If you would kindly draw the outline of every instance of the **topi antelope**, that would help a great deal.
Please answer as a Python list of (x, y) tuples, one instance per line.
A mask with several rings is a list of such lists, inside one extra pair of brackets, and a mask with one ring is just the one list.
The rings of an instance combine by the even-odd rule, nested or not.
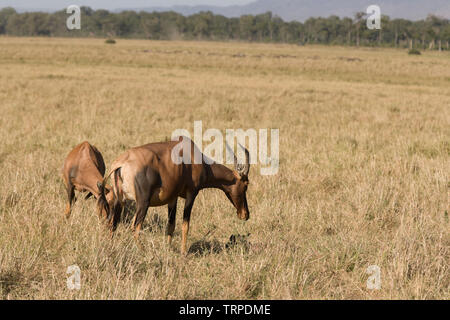
[[(88, 192), (86, 199), (93, 195), (98, 199), (100, 194), (98, 187), (98, 182), (102, 183), (105, 170), (105, 165), (103, 157), (96, 147), (85, 141), (78, 145), (70, 152), (65, 160), (62, 171), (63, 179), (66, 189), (68, 197), (68, 203), (65, 212), (66, 218), (69, 218), (71, 213), (71, 208), (75, 199), (75, 190), (82, 192)], [(113, 197), (113, 193), (109, 192), (110, 187), (103, 188), (105, 195), (102, 199), (112, 204)], [(103, 206), (99, 206), (98, 209), (99, 216), (107, 217), (107, 212), (105, 211)]]
[[(236, 209), (238, 218), (245, 220), (249, 220), (249, 211), (246, 196), (247, 189), (249, 182), (248, 177), (250, 166), (248, 150), (242, 147), (245, 152), (245, 163), (240, 164), (234, 155), (235, 170), (230, 169), (223, 165), (208, 161), (208, 165), (203, 159), (200, 164), (175, 163), (172, 159), (173, 152), (183, 157), (183, 150), (190, 150), (190, 159), (194, 159), (194, 150), (203, 156), (192, 141), (185, 137), (180, 137), (179, 141), (153, 143), (130, 149), (116, 159), (112, 165), (110, 172), (98, 187), (101, 193), (98, 203), (107, 213), (113, 231), (119, 222), (122, 209), (125, 199), (136, 201), (137, 212), (134, 221), (135, 238), (137, 238), (149, 207), (168, 205), (168, 223), (166, 233), (170, 245), (175, 227), (175, 222), (177, 203), (177, 197), (185, 198), (185, 204), (183, 216), (181, 254), (186, 254), (186, 244), (192, 207), (200, 190), (207, 188), (216, 188), (222, 190)], [(104, 199), (104, 185), (111, 175), (113, 182), (114, 203), (111, 208)], [(188, 148), (174, 149), (180, 143), (187, 144)]]

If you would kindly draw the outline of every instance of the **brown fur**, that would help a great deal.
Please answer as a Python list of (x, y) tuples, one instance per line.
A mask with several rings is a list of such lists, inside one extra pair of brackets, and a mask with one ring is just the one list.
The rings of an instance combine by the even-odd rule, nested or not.
[[(68, 196), (68, 202), (65, 213), (66, 217), (69, 218), (71, 213), (71, 209), (75, 199), (75, 189), (81, 193), (88, 192), (87, 199), (91, 194), (97, 199), (99, 199), (101, 193), (97, 185), (102, 183), (105, 170), (105, 164), (102, 156), (96, 147), (85, 141), (75, 147), (68, 155), (65, 160), (62, 171), (63, 180), (65, 185)], [(113, 197), (109, 187), (105, 188), (106, 198), (111, 202)], [(107, 216), (106, 210), (99, 210), (99, 215)]]
[[(243, 175), (220, 164), (207, 164), (203, 162), (199, 164), (175, 164), (171, 159), (172, 150), (182, 141), (181, 137), (179, 141), (153, 143), (130, 149), (116, 159), (113, 163), (110, 172), (104, 180), (104, 184), (111, 174), (114, 181), (113, 186), (115, 202), (113, 207), (109, 210), (108, 215), (114, 230), (120, 219), (120, 214), (124, 201), (128, 199), (136, 201), (137, 209), (134, 225), (136, 238), (141, 229), (148, 207), (168, 205), (169, 209), (169, 219), (167, 229), (167, 235), (170, 243), (175, 227), (175, 219), (177, 200), (178, 196), (186, 199), (183, 217), (181, 253), (185, 254), (187, 237), (192, 206), (199, 191), (206, 188), (217, 188), (223, 191), (234, 206), (240, 219), (248, 220), (249, 216), (246, 195), (248, 183), (248, 172), (249, 166), (247, 157), (247, 170)], [(191, 158), (193, 162), (195, 145), (190, 139), (184, 138), (191, 148)], [(179, 155), (184, 156), (181, 148)], [(248, 151), (245, 152), (248, 158)]]

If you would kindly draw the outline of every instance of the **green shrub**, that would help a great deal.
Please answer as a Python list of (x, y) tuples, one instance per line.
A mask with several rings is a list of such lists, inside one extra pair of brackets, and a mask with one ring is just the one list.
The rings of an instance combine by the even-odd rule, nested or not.
[(107, 44), (114, 44), (117, 42), (113, 39), (108, 39), (104, 42)]
[(421, 55), (421, 52), (417, 49), (410, 49), (408, 52), (409, 55)]

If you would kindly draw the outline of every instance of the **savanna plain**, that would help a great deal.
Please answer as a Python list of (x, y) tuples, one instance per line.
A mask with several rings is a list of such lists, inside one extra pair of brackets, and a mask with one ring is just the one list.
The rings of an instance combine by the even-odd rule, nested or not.
[[(450, 279), (449, 193), (450, 183), (450, 52), (425, 52), (418, 56), (409, 56), (404, 49), (357, 48), (240, 43), (118, 40), (115, 45), (105, 44), (104, 39), (0, 38), (0, 299), (449, 299)], [(197, 198), (192, 213), (187, 256), (180, 255), (183, 200), (179, 201), (175, 234), (171, 248), (166, 242), (167, 207), (150, 208), (138, 244), (134, 239), (130, 223), (125, 219), (112, 238), (96, 212), (95, 200), (78, 196), (70, 220), (63, 217), (67, 198), (61, 176), (61, 167), (68, 152), (81, 141), (88, 140), (102, 152), (108, 168), (112, 161), (127, 148), (169, 139), (174, 129), (185, 128), (192, 133), (195, 120), (202, 120), (204, 129), (280, 129), (280, 167), (277, 175), (262, 176), (259, 163), (250, 167), (248, 196), (250, 218), (246, 223), (238, 219), (235, 210), (220, 190), (203, 190)], [(68, 290), (66, 268), (75, 264), (81, 269), (81, 290)], [(372, 264), (380, 267), (381, 290), (367, 289), (367, 270)], [(231, 234), (249, 235), (245, 240), (226, 247)]]

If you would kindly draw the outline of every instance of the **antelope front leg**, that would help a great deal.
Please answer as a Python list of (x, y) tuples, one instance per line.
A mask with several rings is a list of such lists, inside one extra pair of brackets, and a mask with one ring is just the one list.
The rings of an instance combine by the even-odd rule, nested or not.
[(196, 197), (197, 193), (192, 193), (194, 194), (188, 194), (186, 198), (186, 201), (183, 215), (182, 236), (181, 254), (185, 255), (187, 254), (186, 247), (187, 237), (189, 230), (190, 216), (194, 201)]
[(139, 234), (146, 216), (148, 208), (148, 202), (144, 202), (143, 204), (138, 204), (137, 208), (136, 215), (134, 223), (135, 235), (134, 235), (136, 240), (138, 240)]
[(169, 247), (171, 244), (172, 238), (175, 227), (176, 219), (177, 202), (177, 198), (171, 203), (169, 203), (168, 208), (168, 221), (166, 233), (168, 240)]
[(68, 202), (66, 206), (65, 215), (66, 219), (70, 218), (72, 206), (74, 202), (75, 194), (75, 188), (70, 182), (67, 188)]

